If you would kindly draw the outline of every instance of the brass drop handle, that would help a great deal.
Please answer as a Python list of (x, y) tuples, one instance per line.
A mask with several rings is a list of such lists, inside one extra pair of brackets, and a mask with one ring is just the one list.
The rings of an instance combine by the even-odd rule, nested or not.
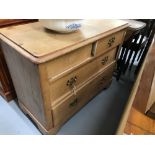
[(77, 80), (77, 79), (76, 75), (75, 77), (73, 77), (69, 80), (68, 80), (66, 85), (69, 86), (72, 91), (73, 95), (76, 96), (77, 95), (76, 86), (75, 84)]
[(68, 80), (66, 85), (70, 87), (74, 86), (72, 85), (76, 83), (77, 79), (76, 75), (75, 77), (73, 77), (69, 80)]
[(104, 66), (107, 62), (109, 58), (107, 55), (106, 57), (104, 57), (101, 61), (101, 62)]
[(69, 105), (70, 108), (75, 107), (78, 103), (78, 99), (76, 97), (76, 99), (72, 101)]
[(97, 42), (94, 42), (92, 45), (91, 56), (95, 56), (96, 54)]
[(113, 38), (110, 38), (108, 42), (108, 46), (111, 47), (115, 41), (115, 37), (111, 37)]

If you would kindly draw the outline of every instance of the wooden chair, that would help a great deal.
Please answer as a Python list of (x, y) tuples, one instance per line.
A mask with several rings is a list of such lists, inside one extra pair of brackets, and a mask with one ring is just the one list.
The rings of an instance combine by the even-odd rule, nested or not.
[(137, 58), (139, 59), (140, 56), (140, 60), (136, 69), (135, 72), (137, 74), (144, 60), (150, 46), (152, 42), (155, 32), (155, 20), (141, 20), (147, 22), (147, 25), (145, 35), (147, 39), (146, 42), (145, 46), (142, 52), (141, 51), (141, 55)]
[[(147, 52), (148, 51), (144, 49), (146, 49), (148, 44), (147, 44), (149, 39), (152, 28), (152, 22), (154, 20), (149, 20), (140, 22), (137, 27), (132, 27), (132, 24), (133, 25), (139, 23), (139, 21), (135, 21), (131, 20), (132, 22), (130, 23), (130, 20), (128, 20), (130, 24), (131, 25), (131, 28), (129, 26), (129, 32), (128, 31), (127, 34), (125, 38), (126, 38), (122, 46), (121, 50), (117, 64), (117, 68), (116, 79), (119, 80), (121, 75), (126, 73), (127, 69), (131, 70), (134, 62), (135, 62), (135, 59), (138, 63), (138, 67), (136, 68), (140, 68), (142, 62), (144, 61), (140, 60), (144, 58)], [(136, 73), (140, 69), (136, 69)], [(131, 35), (129, 36), (128, 37), (128, 33)], [(132, 33), (130, 32), (131, 30), (132, 32)], [(130, 29), (132, 28), (132, 30)]]
[[(151, 45), (150, 47), (149, 45), (149, 49), (145, 58), (144, 62), (143, 62), (137, 77), (132, 90), (129, 98), (125, 108), (116, 134), (148, 134), (155, 135), (155, 36), (154, 34), (152, 38), (152, 36), (155, 32), (155, 26), (154, 26), (151, 33), (151, 36), (149, 38), (148, 42), (150, 45), (150, 40), (152, 40)], [(154, 37), (153, 41), (152, 39)]]

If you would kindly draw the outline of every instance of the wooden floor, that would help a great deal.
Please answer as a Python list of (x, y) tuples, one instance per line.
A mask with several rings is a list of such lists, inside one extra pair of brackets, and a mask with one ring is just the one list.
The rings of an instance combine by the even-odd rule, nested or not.
[(155, 134), (155, 120), (150, 118), (144, 114), (140, 112), (136, 109), (133, 107), (132, 106), (130, 113), (126, 126), (124, 131), (126, 134), (130, 134), (143, 135)]

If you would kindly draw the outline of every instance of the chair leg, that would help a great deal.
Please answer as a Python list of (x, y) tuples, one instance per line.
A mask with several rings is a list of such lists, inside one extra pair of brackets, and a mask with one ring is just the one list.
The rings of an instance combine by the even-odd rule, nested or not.
[(129, 67), (129, 71), (131, 71), (132, 67), (138, 53), (139, 52), (135, 52), (131, 63)]
[(140, 61), (139, 60), (142, 54), (142, 52), (140, 52), (141, 51), (143, 50), (141, 50), (139, 51), (136, 61)]
[(137, 74), (138, 73), (141, 66), (143, 62), (146, 55), (146, 54), (147, 53), (143, 52), (140, 60), (134, 74)]
[(117, 68), (119, 68), (121, 63), (123, 59), (123, 58), (126, 48), (122, 48), (122, 50), (120, 56), (120, 57), (117, 62)]
[(130, 50), (127, 60), (124, 66), (123, 73), (124, 75), (129, 65), (131, 57), (132, 57), (133, 53), (133, 52), (134, 51)]
[(125, 54), (126, 48), (122, 48), (121, 54), (119, 60), (117, 62), (117, 71), (116, 80), (119, 81), (122, 71), (120, 70), (122, 70), (123, 60)]

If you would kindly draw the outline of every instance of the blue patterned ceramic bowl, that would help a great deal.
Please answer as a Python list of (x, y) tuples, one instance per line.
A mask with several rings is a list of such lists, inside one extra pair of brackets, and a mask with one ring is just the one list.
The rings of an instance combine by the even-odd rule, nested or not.
[(41, 19), (39, 20), (45, 28), (49, 29), (62, 33), (68, 33), (73, 32), (81, 28), (82, 26), (83, 20), (81, 19)]

